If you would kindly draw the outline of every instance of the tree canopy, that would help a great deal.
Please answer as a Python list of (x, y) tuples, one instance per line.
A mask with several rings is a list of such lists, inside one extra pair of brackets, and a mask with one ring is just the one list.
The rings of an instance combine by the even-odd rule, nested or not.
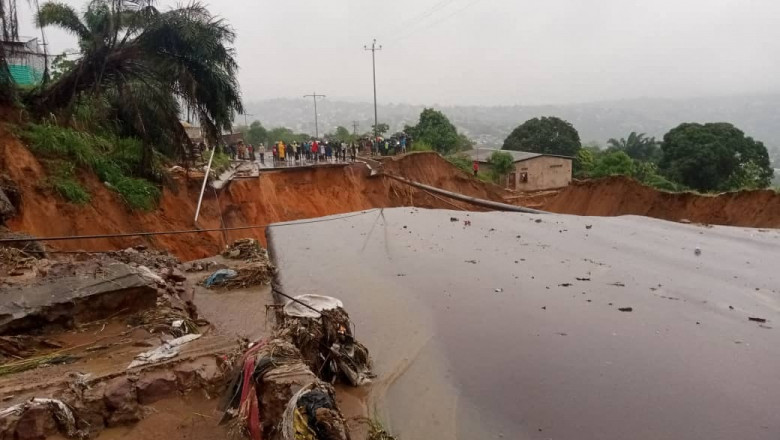
[(335, 132), (325, 135), (326, 139), (335, 141), (340, 142), (348, 143), (354, 141), (354, 136), (349, 131), (346, 127), (341, 126), (337, 126)]
[(632, 159), (657, 163), (660, 159), (662, 154), (659, 143), (654, 137), (646, 137), (646, 133), (641, 133), (631, 132), (627, 138), (620, 138), (619, 140), (614, 138), (609, 139), (607, 143), (609, 151), (622, 151)]
[(739, 188), (747, 182), (750, 187), (765, 187), (769, 185), (773, 174), (766, 147), (760, 142), (756, 141), (731, 124), (727, 123), (684, 123), (669, 131), (664, 137), (662, 145), (663, 156), (659, 164), (660, 171), (671, 180), (700, 191), (727, 190)]
[(431, 146), (433, 149), (441, 154), (446, 155), (468, 148), (471, 143), (464, 135), (458, 133), (455, 127), (443, 113), (432, 108), (426, 108), (420, 113), (419, 122), (414, 126), (406, 126), (403, 131), (412, 136), (414, 142), (423, 142)]
[(511, 132), (504, 142), (502, 149), (507, 150), (522, 151), (569, 156), (575, 156), (581, 147), (580, 137), (576, 129), (568, 122), (556, 117), (543, 117), (529, 120), (520, 125)]
[(57, 79), (38, 88), (25, 97), (34, 112), (43, 113), (74, 110), (74, 106), (88, 99), (103, 99), (106, 120), (118, 120), (123, 131), (143, 139), (145, 148), (142, 168), (148, 168), (154, 146), (167, 145), (174, 149), (190, 142), (179, 122), (182, 103), (196, 115), (208, 139), (216, 140), (222, 131), (230, 129), (234, 113), (243, 111), (236, 75), (237, 66), (231, 45), (236, 35), (226, 22), (212, 16), (204, 6), (197, 3), (160, 12), (147, 0), (92, 0), (81, 16), (69, 5), (56, 2), (42, 4), (36, 18), (38, 26), (57, 26), (77, 36), (82, 56)]
[(244, 127), (243, 130), (238, 130), (246, 132), (244, 138), (249, 144), (255, 145), (268, 142), (268, 132), (263, 126), (260, 121), (253, 121), (249, 127)]
[(514, 160), (511, 154), (503, 151), (494, 151), (489, 158), (488, 162), (494, 175), (494, 181), (499, 182), (511, 172), (514, 168)]

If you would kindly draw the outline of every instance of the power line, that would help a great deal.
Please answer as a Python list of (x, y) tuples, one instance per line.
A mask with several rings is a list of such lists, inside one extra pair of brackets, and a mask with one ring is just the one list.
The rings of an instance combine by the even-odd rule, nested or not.
[(456, 10), (452, 13), (443, 17), (440, 19), (431, 23), (424, 27), (411, 28), (407, 33), (402, 33), (398, 36), (390, 40), (396, 42), (401, 41), (413, 35), (419, 31), (423, 29), (427, 30), (432, 28), (444, 22), (466, 10), (470, 8), (483, 0), (474, 0), (469, 3), (465, 4), (462, 8)]
[(196, 233), (243, 230), (254, 229), (258, 229), (272, 226), (276, 227), (297, 224), (304, 224), (324, 222), (338, 220), (366, 214), (375, 210), (375, 209), (335, 217), (323, 218), (308, 220), (282, 222), (270, 224), (235, 227), (212, 228), (202, 229), (182, 230), (124, 233), (65, 236), (43, 237), (19, 238), (12, 238), (0, 239), (0, 244), (9, 243), (16, 243), (40, 241), (58, 241), (115, 238), (142, 237), (165, 235), (176, 235)]
[(389, 32), (396, 29), (406, 29), (415, 26), (438, 11), (457, 0), (442, 0), (429, 8), (416, 15), (406, 19), (397, 24), (393, 24), (386, 32), (380, 32), (379, 35), (384, 37)]
[(317, 139), (319, 138), (318, 131), (318, 121), (317, 102), (317, 98), (324, 98), (327, 96), (325, 95), (319, 95), (315, 92), (312, 93), (314, 94), (309, 95), (305, 95), (302, 97), (307, 98), (309, 97), (313, 98), (314, 103), (315, 125), (315, 138)]
[(375, 121), (374, 128), (374, 142), (378, 142), (378, 118), (377, 103), (376, 80), (376, 70), (375, 55), (376, 51), (383, 50), (381, 45), (377, 47), (376, 40), (375, 38), (372, 43), (371, 47), (364, 45), (364, 50), (370, 50), (372, 53), (373, 84), (374, 104)]

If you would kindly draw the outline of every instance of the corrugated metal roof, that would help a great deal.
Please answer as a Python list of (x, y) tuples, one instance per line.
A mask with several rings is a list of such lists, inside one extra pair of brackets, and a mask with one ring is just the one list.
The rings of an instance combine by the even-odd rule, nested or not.
[(460, 152), (473, 160), (477, 160), (479, 162), (487, 162), (493, 152), (498, 151), (509, 153), (513, 158), (514, 162), (522, 161), (545, 155), (544, 154), (528, 152), (507, 150), (502, 150), (486, 148), (480, 148), (462, 152)]

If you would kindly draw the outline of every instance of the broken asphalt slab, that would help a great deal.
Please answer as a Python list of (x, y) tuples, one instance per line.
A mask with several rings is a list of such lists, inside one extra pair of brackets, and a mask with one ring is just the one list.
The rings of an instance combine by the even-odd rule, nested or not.
[(102, 266), (92, 274), (82, 274), (52, 278), (41, 278), (36, 284), (0, 289), (0, 334), (6, 335), (33, 330), (39, 330), (48, 326), (69, 326), (101, 319), (123, 313), (131, 313), (150, 308), (155, 306), (157, 298), (154, 279), (129, 265), (121, 263), (116, 263)]
[[(511, 432), (513, 438), (539, 438), (538, 429), (543, 428), (545, 438), (574, 438), (585, 440), (684, 438), (777, 440), (780, 424), (775, 409), (780, 406), (780, 347), (775, 329), (761, 328), (747, 317), (780, 321), (780, 273), (776, 269), (776, 256), (780, 254), (780, 234), (758, 234), (754, 229), (717, 226), (709, 229), (637, 216), (587, 217), (549, 214), (538, 224), (535, 216), (515, 213), (471, 213), (472, 228), (449, 221), (463, 212), (398, 208), (356, 215), (332, 216), (327, 221), (292, 223), (268, 227), (269, 247), (280, 268), (279, 289), (298, 294), (317, 293), (339, 297), (350, 312), (362, 341), (375, 349), (376, 397), (399, 438), (473, 439), (494, 437)], [(591, 281), (574, 283), (578, 288), (557, 286), (577, 276)], [(660, 286), (670, 301), (647, 290), (649, 286)], [(698, 246), (706, 251), (697, 257), (693, 250)], [(631, 306), (630, 314), (617, 311)]]

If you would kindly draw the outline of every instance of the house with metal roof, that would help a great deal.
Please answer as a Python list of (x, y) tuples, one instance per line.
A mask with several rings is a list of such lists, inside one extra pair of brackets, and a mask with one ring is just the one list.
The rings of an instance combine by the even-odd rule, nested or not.
[(494, 152), (499, 151), (511, 154), (516, 169), (507, 175), (504, 184), (506, 188), (521, 191), (537, 191), (564, 187), (570, 184), (572, 179), (572, 157), (520, 151), (489, 149), (491, 148), (478, 148), (460, 153), (479, 163), (480, 171), (490, 171), (489, 159)]

